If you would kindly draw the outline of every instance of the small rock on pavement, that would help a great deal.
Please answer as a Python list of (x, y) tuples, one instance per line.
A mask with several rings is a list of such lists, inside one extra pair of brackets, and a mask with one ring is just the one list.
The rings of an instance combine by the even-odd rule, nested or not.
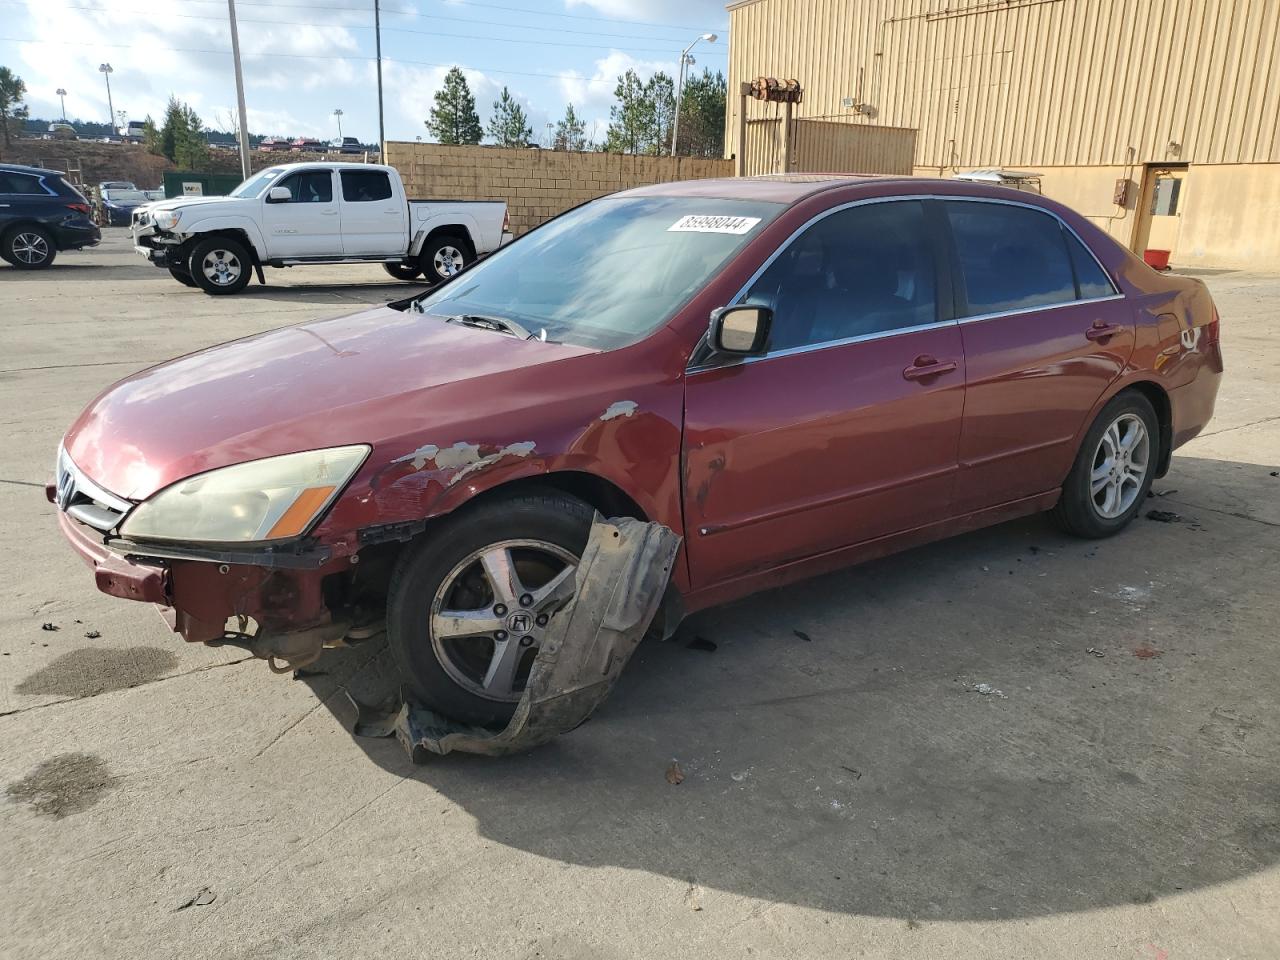
[(1178, 514), (1172, 511), (1156, 510), (1154, 509), (1147, 512), (1146, 518), (1157, 522), (1168, 523), (1178, 523), (1182, 521), (1182, 517)]
[(96, 639), (101, 638), (102, 634), (96, 630), (90, 630), (84, 633), (84, 637), (88, 639)]
[(985, 696), (994, 696), (1000, 699), (1009, 699), (1002, 691), (987, 683), (979, 683), (973, 686), (973, 691)]
[(677, 760), (673, 759), (666, 771), (665, 778), (668, 783), (674, 785), (678, 785), (684, 781), (685, 776)]
[(43, 631), (52, 632), (58, 631), (60, 628), (57, 624), (50, 622), (43, 623), (41, 628)]

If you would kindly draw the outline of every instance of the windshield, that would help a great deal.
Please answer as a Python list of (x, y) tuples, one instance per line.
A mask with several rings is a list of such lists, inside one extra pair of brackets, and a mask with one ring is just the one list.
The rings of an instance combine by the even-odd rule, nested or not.
[(135, 189), (112, 189), (102, 191), (104, 199), (115, 202), (126, 201), (133, 201), (144, 202), (147, 198), (143, 192)]
[(283, 168), (270, 168), (260, 172), (242, 183), (228, 195), (234, 197), (256, 198), (262, 194), (269, 183), (273, 180), (282, 172)]
[(663, 324), (772, 218), (784, 208), (780, 203), (682, 197), (617, 197), (598, 200), (572, 211), (484, 261), (436, 293), (424, 296), (417, 304), (424, 313), (440, 317), (479, 316), (511, 319), (543, 338), (609, 350), (637, 340)]

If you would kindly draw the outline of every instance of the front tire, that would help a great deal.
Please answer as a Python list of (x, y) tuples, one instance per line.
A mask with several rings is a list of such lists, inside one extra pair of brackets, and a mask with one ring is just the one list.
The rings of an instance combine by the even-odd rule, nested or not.
[(383, 265), (384, 269), (388, 275), (397, 280), (408, 282), (413, 282), (422, 276), (422, 268), (408, 264), (398, 263), (387, 263)]
[(428, 239), (424, 246), (420, 258), (421, 268), (427, 282), (434, 285), (452, 277), (476, 260), (470, 244), (464, 237), (451, 234), (441, 234)]
[(184, 268), (170, 266), (167, 270), (175, 280), (187, 287), (195, 288), (198, 286), (196, 282), (189, 272)]
[(47, 230), (37, 225), (17, 226), (6, 233), (0, 243), (0, 256), (16, 268), (26, 270), (39, 270), (48, 268), (54, 262), (56, 250), (52, 236)]
[(409, 689), (421, 702), (442, 714), (465, 723), (499, 727), (508, 723), (521, 697), (534, 658), (551, 617), (557, 588), (573, 576), (590, 532), (595, 510), (578, 498), (549, 492), (493, 500), (446, 519), (399, 559), (390, 584), (387, 617), (389, 645)]
[(1088, 431), (1062, 489), (1062, 496), (1053, 511), (1054, 520), (1067, 532), (1083, 538), (1096, 539), (1112, 536), (1127, 526), (1140, 511), (1152, 484), (1161, 453), (1159, 423), (1150, 401), (1137, 391), (1125, 391), (1114, 398), (1103, 408)]
[(211, 236), (197, 242), (192, 249), (188, 264), (188, 272), (198, 286), (209, 295), (228, 295), (240, 292), (249, 283), (253, 270), (251, 256), (243, 244), (233, 238), (224, 236)]

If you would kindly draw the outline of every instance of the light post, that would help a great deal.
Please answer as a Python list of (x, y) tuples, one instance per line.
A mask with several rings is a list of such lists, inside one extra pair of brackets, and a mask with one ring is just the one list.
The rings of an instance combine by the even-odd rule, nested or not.
[(337, 119), (338, 135), (340, 146), (343, 139), (342, 134), (341, 119), (343, 115), (343, 110), (340, 108), (335, 108), (332, 115)]
[(66, 123), (65, 97), (67, 92), (64, 88), (58, 87), (56, 93), (60, 98), (61, 104), (62, 122)]
[(704, 40), (712, 43), (716, 42), (718, 38), (716, 34), (708, 33), (697, 38), (684, 49), (681, 54), (675, 102), (675, 112), (670, 156), (675, 157), (678, 136), (681, 102), (687, 64), (695, 62), (689, 53), (697, 43)]
[(101, 63), (98, 69), (103, 74), (106, 81), (106, 85), (109, 109), (109, 128), (114, 129), (115, 114), (112, 101), (109, 77), (113, 70), (112, 66), (108, 63)]

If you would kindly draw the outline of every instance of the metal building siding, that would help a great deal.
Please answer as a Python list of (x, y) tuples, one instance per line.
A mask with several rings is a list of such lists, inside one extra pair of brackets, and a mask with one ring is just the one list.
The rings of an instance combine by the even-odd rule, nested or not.
[[(1130, 162), (1248, 163), (1280, 161), (1280, 0), (756, 0), (731, 7), (730, 89), (761, 74), (801, 80), (807, 93), (795, 116), (858, 124), (918, 128), (916, 163), (922, 166), (1055, 166), (1124, 164)], [(841, 106), (842, 98), (859, 96), (877, 112), (859, 118)], [(730, 96), (728, 144), (736, 144), (737, 96)], [(748, 101), (748, 117), (772, 117), (773, 106)]]

